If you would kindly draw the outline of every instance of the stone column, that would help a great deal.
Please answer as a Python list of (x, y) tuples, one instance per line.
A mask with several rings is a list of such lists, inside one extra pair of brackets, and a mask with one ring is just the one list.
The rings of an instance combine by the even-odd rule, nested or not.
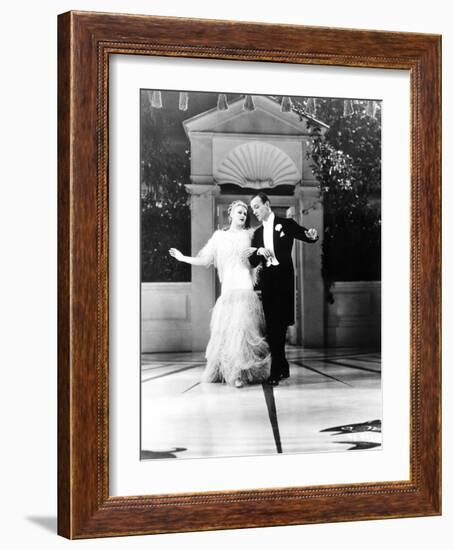
[[(215, 275), (213, 266), (209, 268), (192, 266), (191, 301), (190, 306), (192, 330), (192, 351), (204, 351), (209, 339), (209, 325), (212, 309), (215, 303)], [(190, 184), (185, 186), (191, 197), (191, 255), (195, 256), (206, 243), (215, 230), (215, 197), (220, 194), (219, 188), (213, 185)]]
[(320, 199), (320, 192), (316, 182), (303, 182), (295, 188), (295, 196), (299, 204), (298, 220), (300, 224), (307, 228), (317, 228), (319, 235), (319, 240), (314, 244), (309, 244), (298, 241), (302, 249), (301, 254), (301, 323), (302, 345), (308, 347), (323, 347), (325, 343), (325, 307), (324, 286), (321, 273), (322, 259), (323, 224), (323, 206)]

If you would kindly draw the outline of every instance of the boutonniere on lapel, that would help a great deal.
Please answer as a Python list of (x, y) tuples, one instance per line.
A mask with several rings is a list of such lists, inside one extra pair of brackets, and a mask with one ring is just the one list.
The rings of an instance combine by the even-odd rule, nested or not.
[(276, 224), (275, 229), (275, 231), (280, 232), (280, 237), (282, 237), (286, 234), (282, 231), (282, 225), (280, 224)]
[(280, 224), (276, 224), (275, 229), (275, 231), (280, 231), (282, 229), (282, 225), (279, 223)]

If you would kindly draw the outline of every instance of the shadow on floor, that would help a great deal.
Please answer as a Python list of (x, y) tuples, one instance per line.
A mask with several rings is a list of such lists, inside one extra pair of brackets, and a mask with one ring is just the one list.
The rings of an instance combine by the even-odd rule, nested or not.
[(25, 519), (33, 523), (44, 529), (53, 533), (57, 532), (57, 516), (30, 516)]
[(366, 450), (374, 448), (381, 446), (381, 444), (380, 443), (370, 442), (365, 442), (343, 441), (338, 441), (334, 443), (340, 444), (351, 445), (353, 446), (348, 449), (349, 450)]
[(154, 459), (179, 458), (175, 453), (187, 451), (187, 448), (174, 448), (173, 450), (163, 451), (156, 451), (142, 450), (139, 457), (143, 460)]
[(381, 420), (373, 420), (371, 421), (367, 421), (365, 422), (339, 426), (328, 428), (321, 430), (321, 432), (338, 432), (332, 435), (337, 435), (347, 433), (373, 432), (381, 433)]

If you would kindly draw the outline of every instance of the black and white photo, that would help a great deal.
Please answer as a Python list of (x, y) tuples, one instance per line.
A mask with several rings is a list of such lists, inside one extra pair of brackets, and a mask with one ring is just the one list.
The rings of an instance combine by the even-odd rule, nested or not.
[(378, 98), (311, 97), (172, 90), (140, 89), (141, 405), (140, 409), (141, 459), (173, 459), (375, 450), (382, 448), (381, 323), (381, 102)]

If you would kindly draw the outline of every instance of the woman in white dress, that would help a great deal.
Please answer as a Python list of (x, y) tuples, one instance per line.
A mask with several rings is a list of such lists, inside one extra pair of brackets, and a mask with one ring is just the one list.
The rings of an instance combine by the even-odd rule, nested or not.
[(221, 293), (213, 309), (210, 325), (210, 338), (206, 351), (207, 364), (201, 380), (207, 382), (226, 382), (237, 387), (252, 383), (265, 381), (269, 375), (270, 365), (270, 357), (268, 345), (265, 338), (265, 323), (263, 309), (259, 298), (253, 289), (254, 283), (253, 273), (248, 258), (255, 249), (250, 246), (253, 230), (249, 228), (249, 214), (247, 205), (242, 201), (234, 201), (228, 209), (230, 222), (228, 230), (217, 230), (196, 257), (184, 256), (179, 250), (172, 248), (169, 252), (175, 259), (196, 266), (208, 266), (212, 264), (217, 268), (221, 287)]

